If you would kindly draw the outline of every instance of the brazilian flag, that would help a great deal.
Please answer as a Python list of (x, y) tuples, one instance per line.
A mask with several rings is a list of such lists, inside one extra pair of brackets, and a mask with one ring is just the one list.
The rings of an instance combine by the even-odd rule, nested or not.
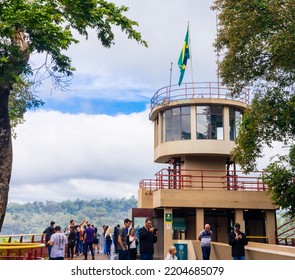
[(187, 64), (187, 60), (190, 58), (189, 43), (189, 30), (187, 27), (187, 31), (183, 45), (178, 62), (178, 65), (180, 69), (180, 77), (178, 83), (179, 87), (181, 85), (186, 68)]

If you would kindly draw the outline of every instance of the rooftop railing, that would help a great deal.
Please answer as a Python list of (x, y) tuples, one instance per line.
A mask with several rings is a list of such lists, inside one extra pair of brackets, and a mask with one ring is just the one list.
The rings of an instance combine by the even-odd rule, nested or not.
[(239, 96), (235, 97), (231, 96), (229, 90), (225, 87), (218, 83), (214, 82), (199, 82), (197, 83), (184, 83), (180, 86), (176, 85), (167, 86), (160, 89), (155, 93), (151, 100), (151, 112), (156, 106), (160, 105), (167, 104), (172, 101), (188, 99), (197, 98), (207, 98), (224, 99), (233, 100), (241, 102), (248, 104), (249, 102), (249, 92), (246, 90), (242, 92)]

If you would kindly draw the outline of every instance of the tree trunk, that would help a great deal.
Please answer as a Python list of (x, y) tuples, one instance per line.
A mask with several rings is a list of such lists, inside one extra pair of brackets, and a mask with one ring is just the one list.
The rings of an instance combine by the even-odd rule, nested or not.
[(12, 147), (11, 130), (8, 109), (8, 101), (10, 90), (10, 88), (0, 86), (0, 233), (3, 224), (7, 206), (8, 200), (9, 187), (12, 169), (12, 159), (13, 161)]

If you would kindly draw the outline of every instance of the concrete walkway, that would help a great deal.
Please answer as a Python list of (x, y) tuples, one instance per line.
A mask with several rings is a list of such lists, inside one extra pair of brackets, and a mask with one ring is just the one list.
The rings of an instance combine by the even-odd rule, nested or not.
[[(110, 260), (110, 257), (108, 255), (101, 253), (96, 253), (95, 256), (95, 260)], [(84, 255), (81, 255), (77, 256), (75, 254), (73, 259), (67, 258), (64, 259), (68, 260), (84, 260)], [(86, 259), (91, 260), (92, 260), (92, 258), (91, 254), (88, 254), (88, 258)]]

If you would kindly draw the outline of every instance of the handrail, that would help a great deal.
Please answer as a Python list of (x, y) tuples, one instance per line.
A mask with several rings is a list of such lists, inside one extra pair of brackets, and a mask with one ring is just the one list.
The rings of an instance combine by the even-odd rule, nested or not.
[(151, 192), (160, 189), (209, 189), (216, 189), (216, 188), (228, 190), (258, 191), (267, 191), (268, 187), (263, 182), (261, 178), (262, 172), (254, 172), (248, 175), (243, 174), (242, 171), (224, 170), (209, 170), (187, 169), (182, 169), (180, 170), (168, 168), (164, 168), (155, 174), (156, 179), (144, 179), (139, 182), (139, 187), (149, 189)]
[(247, 234), (246, 238), (249, 239), (268, 239), (268, 236), (248, 236)]
[(157, 105), (165, 105), (172, 101), (187, 99), (198, 98), (228, 99), (237, 101), (249, 104), (249, 90), (244, 90), (240, 96), (232, 96), (227, 88), (216, 82), (196, 82), (194, 83), (184, 83), (180, 86), (177, 84), (163, 87), (158, 90), (154, 95), (151, 100), (151, 112)]
[[(276, 229), (276, 240), (277, 244), (285, 245), (290, 246), (295, 246), (295, 226), (291, 226), (295, 223), (295, 220), (289, 220), (282, 225)], [(284, 230), (282, 232), (278, 233), (280, 230)], [(286, 228), (287, 226), (287, 230)]]
[[(35, 234), (22, 234), (4, 235), (0, 235), (0, 240), (3, 240), (0, 243), (0, 259), (19, 259), (23, 260), (24, 259), (31, 260), (42, 259), (47, 257), (47, 250), (45, 250), (45, 239), (43, 233), (39, 233)], [(24, 242), (27, 238), (30, 242)]]
[(28, 249), (41, 248), (45, 247), (45, 244), (43, 243), (1, 243), (0, 241), (0, 250), (9, 250), (24, 249)]
[(0, 238), (4, 238), (17, 237), (24, 237), (35, 236), (33, 237), (37, 236), (40, 236), (42, 239), (42, 235), (44, 238), (44, 234), (42, 233), (34, 233), (30, 234), (20, 234), (0, 235)]

